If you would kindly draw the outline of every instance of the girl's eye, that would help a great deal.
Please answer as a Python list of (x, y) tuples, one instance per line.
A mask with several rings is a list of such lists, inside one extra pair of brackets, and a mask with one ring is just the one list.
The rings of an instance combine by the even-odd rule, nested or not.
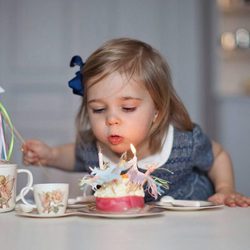
[(95, 108), (97, 109), (92, 109), (92, 112), (95, 113), (101, 113), (106, 109), (102, 108)]
[(122, 109), (126, 112), (132, 112), (136, 110), (136, 107), (122, 107)]

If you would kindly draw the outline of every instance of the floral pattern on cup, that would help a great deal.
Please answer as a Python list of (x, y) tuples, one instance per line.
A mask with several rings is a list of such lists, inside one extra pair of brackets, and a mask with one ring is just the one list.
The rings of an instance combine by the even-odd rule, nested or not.
[(8, 176), (0, 175), (0, 208), (8, 208), (10, 207), (9, 202), (11, 199), (13, 195), (13, 189), (15, 181), (15, 180), (16, 179), (9, 175)]
[(64, 198), (64, 194), (65, 195), (62, 191), (58, 190), (54, 190), (50, 192), (45, 192), (39, 193), (39, 198), (43, 209), (43, 213), (55, 213), (55, 214), (59, 212), (59, 208), (64, 206), (63, 202)]

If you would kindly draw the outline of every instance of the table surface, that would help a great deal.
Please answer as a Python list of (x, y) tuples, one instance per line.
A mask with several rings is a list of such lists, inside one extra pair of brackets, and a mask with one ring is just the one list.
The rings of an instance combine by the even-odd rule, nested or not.
[(54, 249), (62, 250), (67, 249), (85, 249), (92, 250), (99, 249), (106, 250), (116, 249), (120, 250), (135, 249), (152, 250), (171, 249), (175, 250), (184, 249), (201, 250), (214, 249), (218, 250), (223, 249), (229, 250), (233, 249), (250, 250), (250, 208), (234, 208), (224, 207), (219, 209), (196, 211), (166, 211), (162, 216), (140, 218), (120, 219), (75, 216), (71, 217), (51, 218), (30, 218), (17, 216), (14, 211), (0, 214), (0, 249), (16, 250), (23, 249), (27, 250)]

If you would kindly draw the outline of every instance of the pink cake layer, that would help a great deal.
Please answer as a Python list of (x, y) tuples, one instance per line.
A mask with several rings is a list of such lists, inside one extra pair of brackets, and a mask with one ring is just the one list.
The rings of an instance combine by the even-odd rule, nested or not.
[(138, 196), (127, 196), (123, 197), (107, 198), (100, 197), (96, 197), (96, 208), (99, 210), (109, 212), (118, 212), (125, 211), (132, 208), (140, 208), (144, 207), (144, 197)]

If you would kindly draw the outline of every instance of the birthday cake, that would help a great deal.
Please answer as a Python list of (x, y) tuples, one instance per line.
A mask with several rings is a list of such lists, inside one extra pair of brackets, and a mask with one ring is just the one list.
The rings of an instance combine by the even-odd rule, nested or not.
[(147, 192), (156, 199), (161, 192), (161, 187), (168, 188), (167, 182), (159, 182), (159, 178), (155, 178), (150, 174), (155, 170), (155, 166), (153, 165), (144, 173), (140, 171), (137, 166), (137, 159), (134, 154), (134, 158), (129, 161), (125, 161), (122, 156), (119, 163), (115, 166), (108, 163), (101, 163), (99, 158), (100, 168), (90, 168), (91, 172), (90, 174), (83, 177), (80, 183), (80, 186), (91, 185), (94, 191), (94, 195), (96, 198), (96, 209), (107, 212), (122, 212), (131, 209), (135, 209), (144, 207), (144, 197), (145, 195), (143, 186), (146, 186)]
[(94, 195), (96, 198), (96, 208), (103, 211), (113, 211), (111, 212), (120, 211), (125, 211), (129, 209), (136, 208), (140, 208), (144, 207), (144, 191), (142, 185), (135, 185), (128, 179), (127, 175), (123, 175), (118, 179), (113, 181), (102, 185), (99, 189), (97, 189)]

